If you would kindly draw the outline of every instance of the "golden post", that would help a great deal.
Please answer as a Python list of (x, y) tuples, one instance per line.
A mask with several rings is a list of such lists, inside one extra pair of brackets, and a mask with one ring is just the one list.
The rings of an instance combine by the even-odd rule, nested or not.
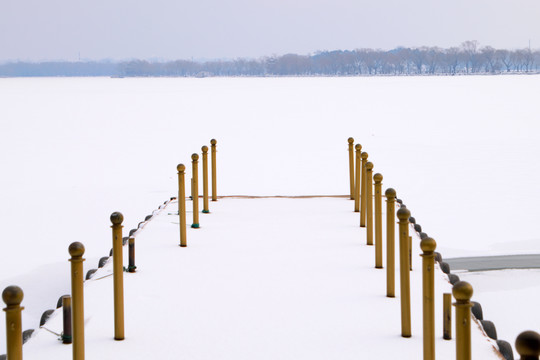
[(355, 199), (355, 175), (354, 170), (355, 172), (354, 161), (354, 155), (353, 146), (354, 140), (351, 136), (348, 139), (349, 166), (350, 180), (350, 198), (351, 200)]
[(409, 236), (409, 241), (408, 245), (409, 253), (409, 270), (411, 271), (413, 270), (412, 263), (412, 236)]
[(71, 285), (72, 307), (72, 342), (73, 360), (84, 360), (85, 356), (84, 323), (84, 304), (83, 271), (83, 261), (86, 259), (82, 258), (85, 251), (84, 245), (79, 242), (73, 242), (68, 249), (71, 259), (69, 260), (71, 263)]
[(178, 205), (179, 211), (180, 236), (180, 247), (187, 247), (186, 232), (186, 213), (185, 190), (185, 165), (179, 164), (177, 167), (179, 183)]
[(451, 327), (452, 322), (451, 301), (451, 294), (449, 293), (444, 293), (443, 296), (443, 339), (447, 340), (451, 340), (452, 338), (452, 325)]
[(361, 151), (362, 147), (360, 144), (356, 144), (355, 148), (356, 152), (356, 170), (355, 175), (354, 198), (354, 209), (355, 213), (360, 211), (360, 203), (361, 175), (361, 171), (360, 167), (361, 159)]
[(209, 213), (208, 188), (208, 147), (206, 146), (201, 147), (202, 152), (202, 156), (203, 178), (203, 208), (202, 213)]
[(401, 319), (402, 331), (401, 333), (402, 337), (411, 337), (411, 317), (410, 294), (410, 276), (409, 263), (408, 248), (409, 222), (410, 212), (408, 209), (401, 207), (397, 212), (397, 216), (399, 220), (399, 232), (400, 254), (400, 282), (401, 304)]
[(387, 229), (386, 233), (387, 237), (387, 297), (395, 297), (395, 205), (396, 191), (392, 188), (388, 188), (385, 192), (387, 207)]
[(115, 212), (111, 214), (110, 219), (113, 225), (111, 226), (112, 230), (113, 254), (113, 275), (114, 297), (114, 323), (115, 327), (114, 336), (114, 340), (124, 340), (124, 305), (123, 282), (123, 277), (122, 232), (123, 215), (119, 212)]
[(524, 331), (518, 335), (515, 342), (515, 346), (516, 350), (520, 356), (521, 360), (540, 360), (540, 334), (534, 331)]
[(7, 306), (3, 309), (6, 313), (6, 332), (7, 350), (6, 354), (8, 360), (22, 360), (22, 328), (21, 311), (25, 308), (20, 306), (24, 296), (22, 289), (20, 287), (12, 285), (5, 288), (2, 294), (3, 300)]
[(373, 245), (373, 184), (373, 165), (371, 162), (367, 162), (366, 165), (365, 185), (366, 189), (366, 223), (367, 245)]
[(380, 173), (376, 173), (373, 177), (374, 181), (375, 197), (375, 268), (383, 268), (382, 233), (382, 183), (383, 177)]
[(456, 308), (456, 360), (471, 360), (471, 309), (472, 305), (470, 301), (473, 294), (473, 288), (468, 282), (462, 281), (458, 281), (453, 286), (452, 291), (453, 295), (456, 300), (454, 304)]
[(72, 319), (71, 300), (71, 296), (66, 295), (62, 297), (63, 322), (63, 331), (61, 337), (64, 344), (72, 344)]
[(366, 224), (366, 191), (367, 189), (365, 185), (366, 183), (366, 173), (365, 166), (367, 162), (368, 154), (369, 153), (363, 152), (361, 154), (361, 181), (358, 182), (361, 183), (360, 202), (360, 226), (365, 228)]
[(421, 241), (420, 246), (423, 252), (422, 257), (422, 263), (423, 271), (422, 275), (423, 293), (423, 348), (424, 360), (435, 360), (435, 325), (434, 314), (435, 310), (434, 305), (434, 252), (436, 248), (436, 241), (429, 236)]
[(217, 176), (216, 157), (217, 150), (216, 147), (217, 141), (213, 138), (211, 141), (211, 149), (212, 171), (212, 201), (217, 201)]
[(192, 170), (193, 174), (192, 183), (193, 208), (193, 222), (191, 226), (193, 228), (200, 228), (199, 221), (199, 209), (198, 204), (199, 206), (198, 177), (198, 161), (199, 157), (198, 154), (192, 154)]

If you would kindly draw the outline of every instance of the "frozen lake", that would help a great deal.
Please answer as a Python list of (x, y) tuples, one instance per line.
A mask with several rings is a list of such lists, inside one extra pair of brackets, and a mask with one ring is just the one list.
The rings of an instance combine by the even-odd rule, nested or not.
[(86, 244), (86, 267), (95, 269), (99, 257), (107, 255), (111, 246), (109, 215), (114, 211), (124, 212), (126, 233), (167, 198), (176, 195), (176, 164), (183, 162), (189, 168), (190, 156), (213, 138), (218, 140), (219, 195), (348, 194), (347, 137), (352, 136), (368, 152), (377, 172), (384, 174), (383, 188), (393, 187), (426, 232), (437, 240), (442, 257), (529, 253), (540, 253), (540, 237), (537, 229), (540, 195), (540, 143), (537, 138), (540, 133), (540, 76), (469, 76), (459, 77), (301, 78), (110, 79), (102, 78), (0, 79), (0, 165), (2, 169), (0, 188), (2, 238), (0, 242), (0, 287), (18, 283), (25, 292), (25, 328), (35, 327), (43, 310), (54, 307), (59, 296), (69, 291), (68, 245), (75, 240)]

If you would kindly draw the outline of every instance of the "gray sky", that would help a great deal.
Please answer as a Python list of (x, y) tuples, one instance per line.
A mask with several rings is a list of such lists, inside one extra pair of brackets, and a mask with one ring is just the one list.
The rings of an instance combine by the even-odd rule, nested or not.
[(0, 61), (13, 60), (77, 60), (80, 53), (82, 59), (126, 59), (133, 58), (152, 59), (257, 57), (291, 52), (305, 54), (319, 50), (350, 49), (366, 47), (388, 49), (400, 46), (456, 46), (466, 40), (478, 40), (480, 44), (510, 49), (527, 47), (530, 39), (533, 48), (540, 48), (540, 0), (370, 0), (228, 0), (84, 0), (0, 0)]

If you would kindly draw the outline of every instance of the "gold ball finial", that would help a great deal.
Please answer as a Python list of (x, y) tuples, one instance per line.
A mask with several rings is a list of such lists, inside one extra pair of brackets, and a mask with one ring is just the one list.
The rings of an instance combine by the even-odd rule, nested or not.
[(473, 294), (473, 289), (472, 287), (468, 282), (464, 281), (458, 281), (458, 282), (454, 284), (452, 289), (452, 293), (456, 300), (461, 302), (465, 302), (470, 300)]
[(118, 225), (122, 224), (122, 223), (124, 219), (122, 213), (118, 212), (113, 212), (110, 217), (110, 219), (113, 224), (114, 225)]
[(407, 208), (401, 207), (397, 212), (397, 216), (399, 220), (407, 220), (407, 222), (409, 218), (411, 213), (410, 212)]
[(75, 242), (71, 243), (68, 249), (69, 253), (72, 257), (82, 257), (85, 251), (85, 248), (83, 244), (79, 242)]
[(385, 192), (385, 196), (388, 198), (394, 198), (398, 195), (396, 195), (396, 190), (392, 188), (388, 188)]
[(435, 251), (436, 247), (436, 242), (433, 238), (429, 237), (425, 237), (427, 238), (422, 239), (420, 245), (421, 250), (425, 253), (432, 253)]
[(180, 172), (184, 172), (185, 170), (185, 165), (183, 164), (178, 164), (177, 167), (177, 171)]
[(348, 139), (348, 143), (351, 144), (355, 143), (354, 142), (354, 138), (353, 137), (349, 137)]
[(12, 285), (5, 288), (2, 294), (3, 301), (5, 302), (7, 306), (14, 306), (19, 305), (22, 301), (24, 296), (23, 292), (21, 288), (15, 285)]
[(217, 144), (217, 140), (215, 139), (211, 139), (211, 145), (215, 146)]
[(367, 160), (368, 156), (368, 153), (366, 152), (362, 152), (361, 155), (362, 160)]
[(195, 153), (191, 155), (191, 157), (194, 162), (197, 161), (198, 161), (199, 157), (199, 155)]
[(372, 170), (374, 166), (372, 162), (368, 162), (367, 161), (366, 166), (367, 171), (372, 171)]
[(373, 178), (376, 183), (378, 183), (382, 182), (383, 178), (382, 174), (378, 173), (376, 173)]
[(206, 146), (202, 146), (201, 151), (202, 149), (203, 153), (206, 153), (208, 151), (208, 147), (205, 145)]
[(357, 151), (361, 151), (362, 147), (361, 144), (356, 144), (355, 147), (356, 152)]
[(524, 331), (516, 337), (515, 345), (516, 351), (520, 354), (522, 359), (528, 359), (529, 357), (532, 359), (537, 358), (540, 354), (540, 334), (534, 331)]

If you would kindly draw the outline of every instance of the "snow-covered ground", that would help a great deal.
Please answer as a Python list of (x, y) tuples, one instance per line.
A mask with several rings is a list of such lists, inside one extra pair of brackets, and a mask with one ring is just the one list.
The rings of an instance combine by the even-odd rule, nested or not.
[[(112, 269), (111, 262), (86, 283), (85, 327), (87, 358), (114, 359), (171, 359), (184, 358), (198, 360), (233, 359), (237, 360), (260, 359), (395, 359), (418, 360), (422, 355), (422, 291), (418, 237), (414, 239), (413, 270), (411, 274), (412, 338), (401, 338), (399, 285), (394, 298), (386, 298), (386, 269), (374, 269), (374, 246), (366, 246), (365, 231), (358, 226), (358, 215), (350, 211), (350, 201), (340, 198), (311, 199), (225, 199), (211, 205), (212, 214), (200, 216), (201, 228), (188, 230), (188, 248), (179, 247), (178, 220), (174, 203), (152, 219), (136, 239), (138, 273), (125, 275), (125, 341), (114, 341), (112, 277), (105, 277)], [(52, 320), (24, 347), (25, 359), (70, 358), (71, 347), (61, 344), (50, 331), (61, 333), (62, 313), (60, 308)], [(451, 289), (444, 273), (436, 269), (436, 358), (443, 360), (455, 359), (455, 342), (442, 339), (442, 293)], [(498, 360), (492, 344), (473, 322), (473, 359)]]
[(219, 193), (258, 195), (346, 194), (349, 188), (346, 138), (352, 136), (365, 147), (375, 165), (375, 171), (384, 174), (383, 187), (394, 187), (427, 233), (436, 239), (443, 257), (540, 252), (537, 230), (540, 166), (536, 158), (539, 152), (540, 76), (353, 78), (181, 79), (0, 79), (0, 165), (3, 171), (0, 180), (0, 224), (2, 228), (0, 259), (0, 288), (16, 283), (25, 290), (25, 328), (36, 328), (42, 311), (54, 307), (59, 296), (69, 291), (68, 245), (77, 239), (87, 245), (86, 268), (96, 268), (99, 257), (107, 255), (111, 246), (109, 214), (116, 210), (125, 213), (125, 230), (133, 228), (165, 200), (176, 195), (176, 164), (182, 162), (189, 166), (190, 155), (214, 137), (218, 139)]

